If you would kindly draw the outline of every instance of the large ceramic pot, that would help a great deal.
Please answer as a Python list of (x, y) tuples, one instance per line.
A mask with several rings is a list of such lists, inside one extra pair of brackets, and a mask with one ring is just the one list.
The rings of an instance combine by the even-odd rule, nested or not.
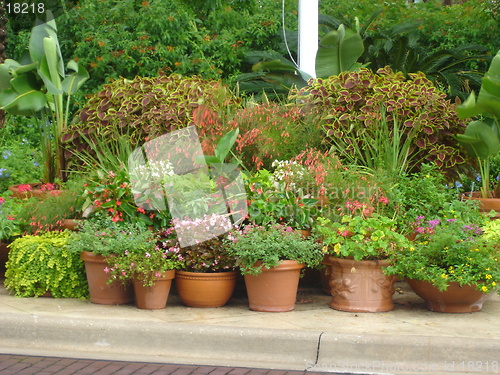
[(175, 270), (168, 270), (160, 276), (156, 276), (155, 279), (154, 284), (150, 286), (145, 286), (143, 280), (139, 277), (133, 278), (133, 284), (136, 306), (141, 309), (146, 309), (151, 310), (162, 309), (166, 307), (172, 282), (175, 276)]
[(90, 299), (92, 303), (108, 305), (119, 305), (133, 302), (134, 298), (133, 290), (132, 286), (126, 287), (120, 282), (116, 281), (109, 283), (109, 277), (105, 270), (108, 265), (105, 257), (89, 252), (85, 251), (81, 253), (81, 258), (84, 262), (89, 287)]
[(484, 302), (490, 295), (482, 292), (469, 285), (460, 286), (458, 282), (451, 282), (446, 291), (441, 291), (429, 282), (420, 280), (408, 279), (407, 281), (410, 286), (418, 296), (425, 300), (427, 309), (435, 312), (454, 313), (465, 313), (476, 312), (481, 310)]
[(395, 276), (388, 276), (383, 273), (382, 268), (388, 265), (390, 261), (382, 260), (363, 260), (357, 261), (350, 259), (343, 259), (330, 256), (331, 270), (330, 284), (332, 299), (330, 307), (336, 310), (352, 312), (386, 312), (394, 309), (392, 298), (395, 291), (394, 286)]
[(204, 308), (217, 307), (225, 305), (231, 297), (235, 289), (238, 272), (234, 271), (207, 273), (202, 273), (183, 271), (177, 271), (175, 281), (177, 293), (182, 303), (187, 306)]
[(261, 273), (257, 275), (244, 275), (245, 284), (246, 286), (250, 310), (266, 312), (281, 312), (294, 310), (301, 270), (305, 265), (291, 260), (283, 260), (278, 266), (267, 269), (263, 268)]

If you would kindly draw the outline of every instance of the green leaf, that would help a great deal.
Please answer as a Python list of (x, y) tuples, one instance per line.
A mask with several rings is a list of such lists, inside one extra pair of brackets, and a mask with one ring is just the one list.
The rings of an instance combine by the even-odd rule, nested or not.
[(231, 131), (230, 131), (223, 136), (218, 143), (214, 152), (215, 156), (219, 161), (219, 163), (223, 163), (225, 159), (229, 153), (235, 142), (239, 134), (239, 128), (237, 128)]
[(500, 149), (500, 141), (494, 128), (483, 121), (473, 121), (468, 126), (464, 134), (456, 136), (456, 139), (466, 148), (468, 152), (476, 157), (484, 160), (485, 159), (498, 153)]
[(89, 77), (89, 73), (84, 67), (73, 60), (70, 60), (67, 65), (67, 69), (75, 71), (75, 73), (69, 75), (63, 80), (62, 84), (62, 88), (64, 92), (71, 95), (75, 93), (83, 84)]

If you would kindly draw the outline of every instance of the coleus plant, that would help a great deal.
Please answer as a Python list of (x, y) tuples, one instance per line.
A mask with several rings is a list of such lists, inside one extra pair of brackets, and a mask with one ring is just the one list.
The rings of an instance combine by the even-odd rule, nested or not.
[(310, 82), (310, 85), (296, 91), (294, 96), (305, 106), (315, 106), (320, 114), (320, 121), (324, 124), (327, 137), (333, 151), (343, 160), (375, 169), (382, 168), (396, 173), (413, 172), (419, 169), (422, 162), (434, 162), (440, 170), (452, 176), (466, 163), (466, 154), (452, 136), (463, 133), (466, 125), (456, 114), (454, 104), (445, 99), (446, 95), (438, 89), (421, 73), (411, 73), (407, 80), (402, 72), (393, 72), (388, 66), (375, 72), (365, 68)]
[(136, 77), (132, 80), (121, 78), (109, 84), (104, 85), (101, 91), (92, 96), (78, 114), (78, 121), (69, 127), (63, 138), (64, 142), (76, 152), (80, 152), (84, 149), (89, 150), (88, 141), (98, 138), (106, 139), (111, 135), (119, 134), (128, 136), (133, 146), (137, 146), (157, 136), (179, 129), (198, 124), (199, 133), (202, 138), (207, 130), (220, 126), (222, 110), (238, 104), (238, 99), (219, 81), (203, 79), (199, 77), (185, 77), (174, 75), (160, 75), (156, 77)]

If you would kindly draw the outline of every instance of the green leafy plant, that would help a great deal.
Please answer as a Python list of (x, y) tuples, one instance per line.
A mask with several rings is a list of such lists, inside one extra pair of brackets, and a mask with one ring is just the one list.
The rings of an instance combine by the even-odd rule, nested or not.
[[(169, 239), (169, 243), (170, 249), (175, 255), (181, 264), (181, 269), (185, 271), (194, 272), (220, 272), (232, 270), (236, 268), (236, 262), (234, 257), (227, 251), (225, 243), (226, 233), (233, 228), (231, 222), (226, 216), (212, 214), (214, 215), (206, 215), (201, 218), (192, 220), (187, 218), (182, 220), (174, 220), (175, 226), (168, 229), (165, 233)], [(202, 241), (196, 241), (193, 245), (181, 247), (176, 236), (176, 228), (183, 235), (189, 235), (200, 238), (209, 238)], [(224, 233), (216, 236), (212, 234), (216, 228), (215, 234), (222, 232)]]
[(42, 175), (42, 171), (39, 165), (40, 161), (40, 156), (38, 150), (28, 143), (27, 139), (21, 140), (13, 139), (12, 134), (5, 134), (5, 144), (0, 146), (0, 192), (7, 190), (8, 186), (26, 183), (35, 183), (39, 182)]
[(66, 232), (47, 232), (38, 236), (29, 235), (17, 239), (9, 245), (9, 258), (6, 264), (5, 286), (8, 291), (20, 297), (37, 297), (49, 292), (56, 298), (88, 298), (88, 288), (84, 265), (79, 256), (67, 247), (72, 233)]
[(341, 222), (333, 222), (327, 218), (319, 217), (315, 226), (313, 232), (317, 234), (325, 249), (325, 251), (332, 255), (344, 258), (351, 257), (355, 260), (380, 260), (393, 258), (396, 250), (402, 248), (409, 246), (409, 241), (398, 231), (397, 222), (393, 219), (383, 216), (374, 213), (372, 216), (359, 215), (353, 216), (347, 215), (342, 217)]
[[(161, 75), (153, 78), (137, 77), (130, 79), (120, 78), (109, 84), (104, 85), (101, 91), (91, 96), (87, 103), (78, 114), (79, 120), (69, 127), (63, 138), (66, 145), (77, 153), (82, 151), (93, 152), (92, 145), (102, 139), (116, 139), (123, 137), (130, 143), (132, 150), (141, 145), (145, 142), (163, 134), (200, 123), (199, 134), (202, 139), (207, 132), (219, 129), (221, 120), (220, 116), (222, 112), (237, 104), (238, 100), (232, 94), (220, 81), (203, 79), (199, 77), (183, 77), (179, 75), (171, 75)], [(206, 111), (210, 114), (210, 118), (203, 122), (203, 115)]]
[[(498, 291), (497, 285), (500, 281), (500, 254), (497, 244), (491, 238), (498, 235), (495, 231), (495, 227), (487, 223), (489, 218), (480, 215), (477, 207), (470, 201), (456, 201), (432, 218), (419, 216), (414, 224), (416, 236), (409, 247), (400, 250), (396, 253), (395, 260), (387, 269), (387, 273), (418, 280), (428, 281), (441, 290), (446, 290), (450, 282), (457, 282), (461, 285), (471, 285), (484, 292)], [(492, 236), (484, 236), (482, 226), (489, 232)]]
[(30, 61), (23, 65), (15, 60), (7, 59), (0, 67), (0, 106), (8, 113), (33, 117), (37, 122), (40, 130), (44, 167), (44, 181), (52, 183), (56, 179), (63, 180), (63, 171), (65, 167), (65, 160), (62, 142), (62, 134), (67, 129), (69, 114), (69, 106), (71, 102), (71, 97), (88, 78), (88, 72), (74, 60), (69, 61), (66, 68), (73, 73), (66, 74), (57, 36), (57, 26), (51, 14), (48, 10), (46, 23), (39, 22), (33, 27), (30, 39), (29, 50)]
[(22, 235), (22, 230), (18, 216), (23, 210), (24, 206), (28, 201), (12, 197), (9, 193), (4, 193), (0, 198), (0, 241), (7, 243)]
[(145, 246), (156, 245), (156, 242), (152, 242), (156, 235), (140, 223), (114, 222), (109, 217), (96, 215), (98, 216), (85, 220), (77, 232), (74, 232), (68, 245), (69, 249), (76, 253), (87, 251), (106, 257), (116, 254), (124, 253), (125, 251), (134, 252), (143, 250)]
[(272, 224), (265, 227), (249, 224), (244, 226), (241, 230), (235, 230), (229, 234), (226, 243), (228, 253), (235, 257), (242, 273), (255, 275), (261, 272), (263, 268), (268, 268), (277, 266), (281, 260), (293, 260), (304, 264), (308, 267), (318, 267), (323, 257), (320, 244), (312, 237), (306, 238), (302, 236), (300, 232), (294, 230), (288, 226), (277, 224)]
[(318, 200), (315, 195), (310, 195), (309, 192), (300, 187), (308, 185), (304, 180), (310, 176), (308, 170), (303, 166), (296, 162), (284, 161), (277, 161), (273, 164), (277, 167), (273, 174), (265, 169), (260, 170), (252, 176), (247, 177), (248, 192), (247, 195), (249, 202), (248, 211), (249, 215), (249, 219), (252, 223), (265, 226), (271, 223), (279, 223), (288, 225), (297, 230), (305, 230), (310, 229), (316, 214), (318, 210), (317, 206)]
[[(482, 80), (482, 85), (477, 98), (473, 92), (463, 104), (457, 107), (457, 112), (461, 118), (466, 118), (479, 116), (479, 119), (471, 121), (468, 125), (463, 134), (456, 135), (456, 138), (477, 161), (482, 184), (481, 189), (481, 194), (482, 198), (490, 198), (491, 194), (490, 174), (492, 160), (500, 152), (500, 132), (499, 128), (500, 110), (500, 50), (493, 59), (489, 68)], [(494, 190), (496, 197), (500, 197), (500, 185), (497, 185)]]
[(375, 73), (363, 68), (355, 72), (345, 72), (327, 79), (318, 79), (298, 92), (294, 97), (302, 102), (305, 107), (314, 106), (320, 113), (318, 120), (324, 124), (326, 135), (332, 150), (347, 164), (354, 164), (372, 168), (389, 168), (393, 173), (417, 171), (422, 162), (433, 162), (442, 170), (452, 175), (465, 166), (467, 154), (457, 145), (453, 135), (462, 133), (465, 128), (464, 122), (457, 117), (454, 105), (445, 99), (446, 95), (433, 86), (431, 82), (421, 73), (411, 74), (407, 80), (401, 72), (394, 72), (387, 67)]

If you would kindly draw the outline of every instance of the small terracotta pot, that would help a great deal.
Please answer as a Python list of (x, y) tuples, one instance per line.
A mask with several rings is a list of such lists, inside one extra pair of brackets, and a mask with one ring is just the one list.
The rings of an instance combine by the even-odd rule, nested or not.
[(89, 252), (85, 251), (81, 253), (81, 258), (84, 262), (89, 287), (90, 299), (92, 303), (108, 305), (118, 305), (130, 303), (134, 301), (133, 287), (125, 287), (120, 281), (115, 281), (108, 283), (109, 278), (108, 274), (104, 271), (108, 264), (105, 257)]
[(282, 312), (294, 310), (301, 269), (304, 268), (304, 264), (289, 260), (284, 260), (278, 266), (267, 269), (263, 268), (261, 273), (257, 275), (244, 275), (250, 310), (265, 312)]
[(408, 279), (407, 281), (410, 286), (418, 296), (425, 300), (427, 309), (431, 311), (449, 313), (467, 313), (480, 311), (485, 301), (490, 295), (477, 290), (474, 286), (468, 285), (460, 286), (458, 282), (451, 282), (446, 291), (441, 291), (429, 282), (420, 280)]
[(141, 309), (146, 309), (151, 310), (162, 309), (166, 307), (172, 282), (175, 276), (175, 270), (168, 270), (158, 277), (155, 277), (155, 281), (153, 285), (149, 286), (144, 286), (142, 278), (133, 278), (133, 284), (136, 306)]
[(175, 281), (177, 293), (183, 304), (187, 306), (203, 308), (220, 307), (226, 304), (231, 297), (235, 289), (238, 272), (234, 271), (207, 273), (202, 273), (182, 271), (177, 271)]
[(362, 260), (358, 261), (350, 259), (343, 259), (330, 256), (329, 260), (331, 264), (331, 272), (330, 284), (332, 299), (330, 306), (332, 309), (351, 312), (383, 312), (393, 310), (394, 308), (392, 297), (395, 291), (394, 286), (395, 277), (385, 275), (382, 270), (382, 267), (389, 265), (390, 262), (385, 260)]

